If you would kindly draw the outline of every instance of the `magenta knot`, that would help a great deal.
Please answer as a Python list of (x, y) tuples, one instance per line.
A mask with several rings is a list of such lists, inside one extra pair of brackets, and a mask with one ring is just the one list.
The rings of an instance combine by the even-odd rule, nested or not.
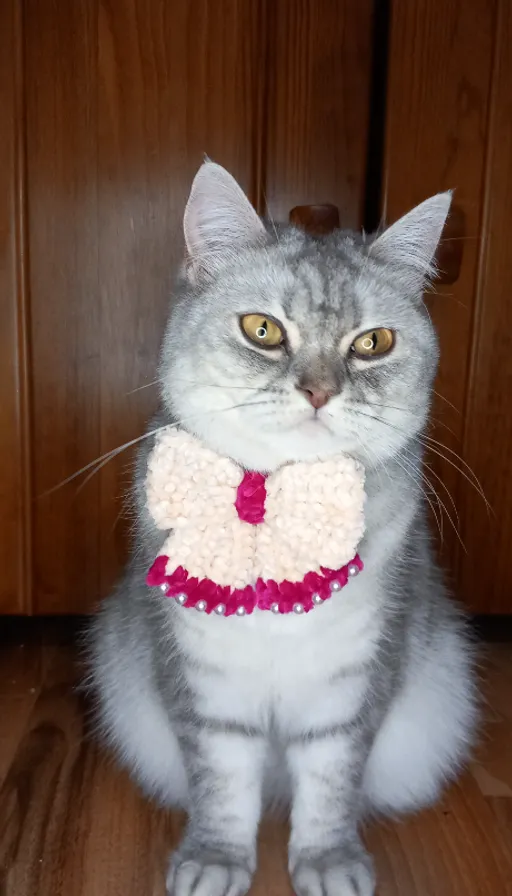
[(265, 483), (266, 478), (263, 474), (255, 472), (246, 472), (237, 490), (237, 494), (235, 505), (239, 518), (243, 521), (255, 525), (263, 522), (265, 513), (266, 488)]

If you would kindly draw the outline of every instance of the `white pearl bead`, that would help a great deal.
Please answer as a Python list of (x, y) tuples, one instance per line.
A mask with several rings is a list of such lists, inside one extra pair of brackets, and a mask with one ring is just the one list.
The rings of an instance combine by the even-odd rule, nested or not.
[(304, 612), (304, 607), (301, 603), (298, 603), (294, 604), (293, 609), (294, 613), (299, 614), (305, 613)]
[(320, 594), (316, 593), (315, 592), (312, 596), (312, 602), (316, 605), (322, 604), (323, 600)]
[(195, 606), (197, 611), (202, 612), (206, 609), (206, 602), (203, 600), (201, 600), (197, 602)]
[(246, 610), (244, 606), (239, 606), (236, 611), (236, 615), (239, 616), (243, 616), (246, 614)]
[(332, 592), (336, 592), (340, 590), (341, 589), (341, 585), (339, 581), (335, 580), (330, 583), (330, 588)]
[(215, 607), (215, 608), (214, 612), (218, 615), (220, 616), (224, 615), (224, 614), (226, 610), (226, 606), (224, 604), (220, 604)]
[(164, 583), (159, 586), (161, 591), (165, 594), (167, 594), (168, 588), (167, 584)]
[(184, 593), (180, 593), (176, 595), (176, 600), (180, 605), (184, 605), (187, 600), (187, 595)]
[(277, 602), (273, 602), (271, 606), (271, 610), (274, 614), (278, 614), (279, 612), (279, 605)]
[(348, 574), (350, 577), (354, 577), (358, 575), (360, 571), (358, 566), (353, 563), (349, 565), (348, 570)]

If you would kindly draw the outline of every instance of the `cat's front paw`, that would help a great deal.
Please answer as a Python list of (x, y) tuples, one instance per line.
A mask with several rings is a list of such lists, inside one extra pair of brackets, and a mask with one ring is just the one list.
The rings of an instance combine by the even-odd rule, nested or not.
[(168, 896), (215, 896), (245, 896), (250, 888), (252, 878), (252, 874), (247, 865), (239, 864), (231, 858), (216, 851), (199, 849), (191, 856), (186, 854), (182, 855), (178, 852), (171, 860), (166, 882)]
[(362, 849), (355, 854), (352, 849), (339, 848), (317, 856), (298, 860), (291, 873), (294, 889), (296, 896), (374, 896), (375, 890), (375, 879), (371, 857)]

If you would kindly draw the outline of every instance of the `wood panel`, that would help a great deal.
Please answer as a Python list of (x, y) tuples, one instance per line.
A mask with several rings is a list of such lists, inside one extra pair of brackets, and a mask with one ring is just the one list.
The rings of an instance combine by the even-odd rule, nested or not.
[[(183, 252), (182, 217), (190, 183), (205, 153), (228, 168), (247, 190), (251, 190), (256, 153), (254, 123), (260, 67), (259, 3), (235, 0), (162, 3), (158, 0), (127, 0), (122, 7), (114, 0), (106, 0), (101, 6), (99, 28), (98, 172), (100, 187), (98, 211), (101, 393), (100, 448), (101, 454), (138, 436), (155, 405), (156, 388), (141, 388), (155, 379), (160, 346), (168, 313), (171, 285)], [(126, 556), (124, 527), (114, 526), (121, 508), (114, 498), (126, 492), (131, 480), (129, 459), (124, 455), (104, 468), (101, 478), (101, 594), (106, 593)]]
[(24, 228), (25, 220), (23, 64), (20, 4), (14, 0), (5, 0), (0, 7), (0, 322), (0, 613), (19, 613), (28, 609), (30, 602), (30, 483), (27, 367), (28, 363), (27, 321), (28, 297), (26, 289)]
[(99, 433), (101, 363), (99, 343), (101, 328), (98, 294), (97, 169), (96, 83), (97, 69), (97, 0), (67, 0), (45, 3), (27, 0), (25, 7), (27, 118), (27, 149), (31, 309), (34, 466), (34, 565), (36, 612), (67, 611), (97, 596), (99, 561), (99, 484), (95, 480), (78, 496), (74, 487), (45, 496), (46, 492), (102, 452)]
[[(480, 239), (490, 91), (496, 20), (496, 4), (490, 0), (450, 0), (443, 2), (397, 0), (392, 5), (388, 85), (384, 185), (384, 216), (391, 222), (430, 195), (451, 188), (455, 189), (455, 202), (465, 217), (465, 236), (460, 274), (456, 282), (448, 286), (439, 286), (426, 302), (441, 340), (441, 359), (431, 437), (442, 444), (434, 444), (430, 457), (434, 473), (429, 475), (456, 526), (460, 529), (447, 489), (461, 507), (460, 493), (468, 487), (467, 481), (453, 467), (461, 450)], [(458, 550), (457, 537), (444, 512), (444, 557), (453, 571), (456, 567)], [(436, 451), (444, 453), (448, 459), (442, 462)]]
[(191, 179), (205, 152), (231, 169), (247, 189), (254, 183), (255, 135), (252, 128), (260, 73), (260, 4), (236, 0), (161, 3), (157, 0), (104, 0), (63, 0), (57, 4), (27, 0), (28, 167), (30, 198), (31, 285), (33, 300), (35, 489), (36, 612), (79, 612), (90, 607), (107, 591), (125, 559), (127, 519), (119, 521), (131, 471), (130, 454), (122, 454), (77, 492), (76, 482), (42, 498), (38, 497), (96, 458), (140, 435), (156, 403), (155, 381), (159, 347), (168, 311), (171, 279), (182, 251), (181, 217)]
[(512, 230), (512, 6), (507, 0), (500, 0), (496, 34), (496, 53), (489, 124), (481, 264), (478, 283), (477, 308), (473, 333), (473, 355), (468, 389), (467, 426), (464, 443), (464, 456), (480, 478), (493, 512), (489, 515), (483, 503), (473, 491), (465, 490), (463, 496), (463, 534), (468, 550), (467, 556), (461, 558), (461, 579), (462, 591), (470, 605), (477, 612), (508, 613), (512, 612), (512, 568), (510, 563), (512, 539), (512, 490), (511, 467), (512, 429), (512, 305), (510, 295), (512, 279), (512, 256), (509, 243)]
[(280, 0), (269, 7), (269, 22), (267, 111), (268, 133), (264, 156), (266, 194), (262, 199), (276, 220), (286, 221), (293, 206), (330, 202), (340, 208), (341, 227), (358, 227), (362, 225), (369, 110), (373, 5), (372, 0), (354, 3), (349, 0)]

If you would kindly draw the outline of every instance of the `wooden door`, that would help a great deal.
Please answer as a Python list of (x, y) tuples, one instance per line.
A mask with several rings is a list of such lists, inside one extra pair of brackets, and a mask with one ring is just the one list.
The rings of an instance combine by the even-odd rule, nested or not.
[[(130, 517), (128, 494), (134, 452), (109, 453), (139, 437), (158, 400), (155, 379), (159, 345), (168, 311), (173, 273), (182, 253), (181, 217), (190, 182), (205, 152), (232, 170), (259, 210), (284, 220), (293, 206), (329, 202), (338, 206), (342, 226), (373, 225), (382, 181), (382, 214), (389, 222), (438, 189), (456, 188), (451, 237), (440, 256), (448, 274), (427, 301), (442, 347), (427, 474), (443, 502), (443, 557), (466, 604), (476, 612), (512, 612), (512, 573), (507, 559), (512, 523), (508, 458), (512, 448), (508, 308), (511, 214), (511, 12), (509, 0), (393, 0), (392, 4), (343, 0), (103, 0), (62, 0), (57, 4), (28, 0), (6, 0), (0, 6), (0, 505), (0, 613), (86, 612), (108, 591), (125, 561)], [(83, 467), (83, 479), (60, 485)], [(489, 515), (477, 479), (494, 511)], [(88, 466), (103, 456), (104, 466)]]
[(512, 490), (510, 472), (512, 449), (512, 357), (510, 353), (511, 306), (508, 293), (512, 275), (509, 242), (512, 222), (512, 5), (506, 0), (451, 0), (445, 2), (396, 0), (392, 5), (387, 102), (384, 211), (390, 221), (435, 191), (454, 188), (455, 226), (451, 234), (463, 246), (460, 269), (448, 285), (440, 284), (426, 302), (441, 339), (441, 359), (430, 444), (431, 479), (444, 504), (443, 555), (461, 598), (475, 613), (512, 613), (512, 568), (509, 561), (512, 542)]
[(344, 226), (361, 226), (363, 217), (371, 66), (372, 0), (200, 0), (62, 0), (58, 4), (29, 0), (5, 0), (0, 6), (0, 143), (2, 328), (0, 458), (1, 538), (0, 611), (30, 613), (74, 613), (87, 611), (110, 589), (125, 559), (130, 510), (127, 500), (133, 455), (129, 450), (116, 455), (90, 477), (58, 487), (78, 470), (140, 436), (157, 400), (155, 381), (159, 345), (168, 311), (172, 277), (182, 253), (181, 217), (190, 183), (205, 151), (237, 176), (259, 210), (284, 218), (293, 205), (327, 200), (338, 204)]
[(20, 9), (15, 0), (6, 0), (0, 6), (0, 544), (0, 610), (6, 613), (29, 611), (32, 575), (30, 560), (30, 527), (31, 485), (29, 455), (30, 427), (28, 400), (29, 385), (27, 275), (25, 229), (25, 183), (23, 161), (22, 39)]

